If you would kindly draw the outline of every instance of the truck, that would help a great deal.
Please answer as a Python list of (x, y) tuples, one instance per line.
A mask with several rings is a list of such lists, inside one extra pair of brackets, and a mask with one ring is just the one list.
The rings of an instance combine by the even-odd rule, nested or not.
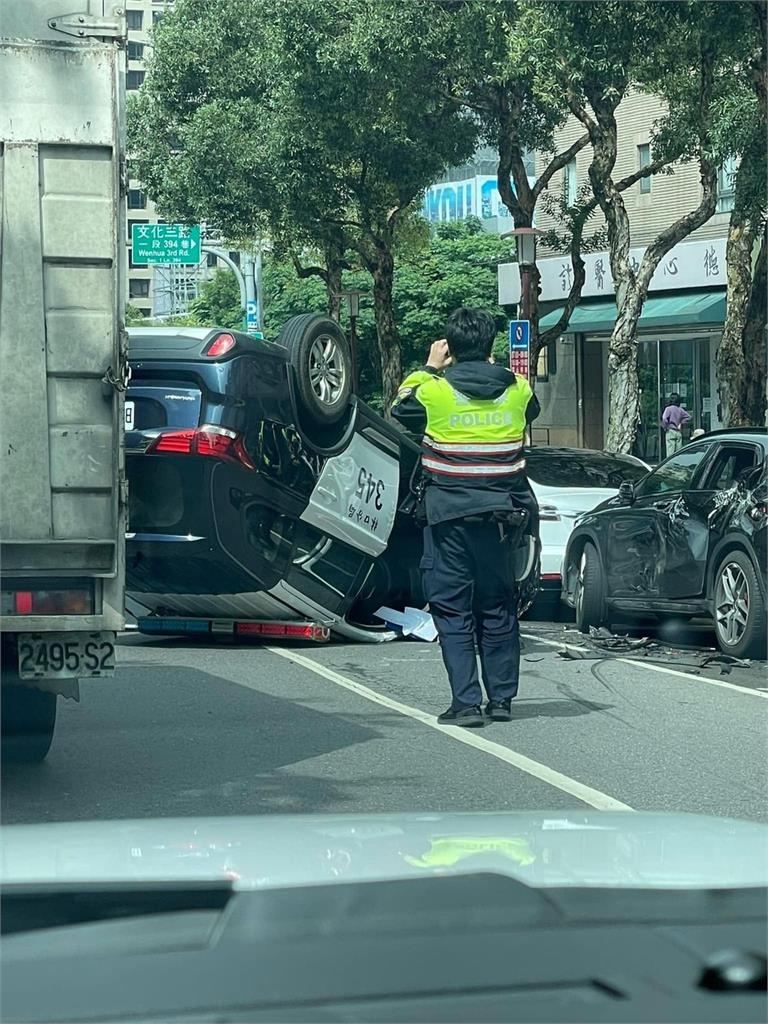
[(114, 674), (116, 639), (124, 621), (124, 550), (126, 493), (122, 442), (124, 393), (128, 375), (124, 326), (126, 165), (124, 149), (125, 45), (125, 6), (97, 0), (5, 0), (0, 11), (0, 433), (0, 705), (3, 760), (42, 761), (52, 742), (59, 696), (79, 700), (80, 679), (107, 679)]

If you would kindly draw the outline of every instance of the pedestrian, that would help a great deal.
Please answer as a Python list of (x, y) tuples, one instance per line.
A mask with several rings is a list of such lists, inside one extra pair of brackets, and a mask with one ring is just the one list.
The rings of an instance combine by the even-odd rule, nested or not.
[(683, 445), (682, 427), (689, 423), (692, 418), (691, 414), (681, 407), (681, 399), (679, 394), (672, 392), (667, 405), (662, 412), (661, 423), (662, 427), (665, 432), (665, 439), (666, 455), (668, 456), (678, 451)]
[(486, 715), (493, 720), (510, 721), (512, 700), (518, 692), (520, 649), (513, 553), (521, 531), (538, 531), (538, 507), (526, 477), (523, 445), (526, 428), (541, 411), (528, 380), (491, 361), (491, 349), (496, 333), (495, 321), (486, 311), (461, 307), (449, 316), (444, 338), (432, 344), (426, 366), (410, 374), (402, 384), (391, 412), (397, 421), (422, 439), (425, 526), (422, 568), (425, 592), (437, 630), (452, 693), (451, 707), (437, 718), (440, 723), (474, 727), (485, 724), (475, 645), (479, 650), (482, 679), (487, 698)]

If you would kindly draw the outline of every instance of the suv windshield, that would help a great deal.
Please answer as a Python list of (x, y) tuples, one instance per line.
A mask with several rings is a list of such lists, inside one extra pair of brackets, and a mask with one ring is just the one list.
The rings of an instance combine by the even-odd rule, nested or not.
[(544, 449), (540, 450), (532, 449), (526, 453), (526, 464), (529, 478), (535, 484), (551, 487), (602, 488), (616, 489), (625, 481), (637, 482), (647, 474), (647, 469), (640, 463), (627, 457), (600, 452)]

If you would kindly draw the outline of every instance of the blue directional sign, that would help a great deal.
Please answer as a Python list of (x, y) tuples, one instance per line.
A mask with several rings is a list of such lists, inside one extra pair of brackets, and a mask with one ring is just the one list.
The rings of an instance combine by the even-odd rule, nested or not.
[(530, 370), (529, 357), (530, 335), (530, 320), (512, 320), (509, 326), (510, 368), (514, 373), (527, 378)]
[(530, 339), (530, 321), (526, 320), (512, 320), (509, 325), (509, 343), (511, 351), (515, 351), (528, 350)]
[(251, 300), (247, 302), (246, 309), (246, 332), (249, 334), (255, 334), (258, 330), (258, 304), (256, 300)]

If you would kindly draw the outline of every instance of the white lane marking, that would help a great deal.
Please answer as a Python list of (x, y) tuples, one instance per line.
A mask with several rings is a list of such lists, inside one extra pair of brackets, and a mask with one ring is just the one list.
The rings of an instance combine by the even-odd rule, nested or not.
[[(714, 679), (704, 676), (699, 676), (636, 659), (611, 656), (610, 652), (606, 652), (606, 659), (643, 668), (652, 671), (664, 673), (698, 683), (703, 683), (766, 699), (768, 699), (768, 693), (760, 692), (756, 689)], [(548, 646), (583, 652), (588, 649), (565, 642), (545, 639), (535, 634), (520, 633), (521, 637), (541, 643)]]
[(293, 651), (268, 646), (270, 651), (362, 697), (413, 719), (445, 736), (486, 753), (564, 792), (597, 809), (633, 811), (630, 806), (600, 791), (586, 785), (503, 745), (486, 739), (469, 729), (439, 725), (434, 715), (385, 696), (313, 660)]

